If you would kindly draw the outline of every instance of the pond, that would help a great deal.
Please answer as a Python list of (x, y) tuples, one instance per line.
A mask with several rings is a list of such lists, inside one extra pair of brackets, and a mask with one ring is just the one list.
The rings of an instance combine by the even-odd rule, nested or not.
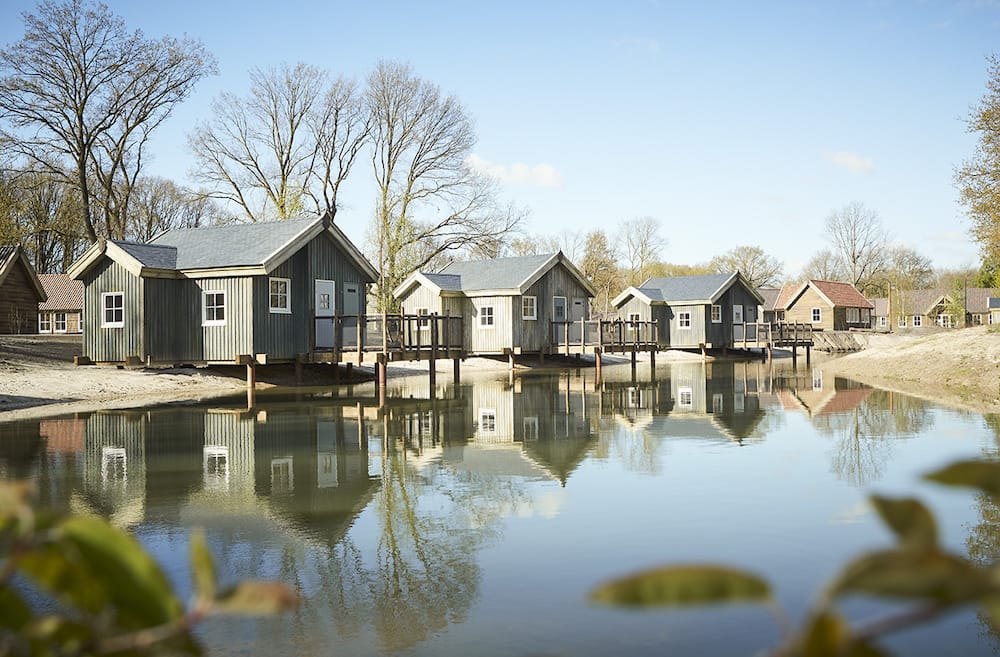
[[(751, 605), (677, 611), (625, 611), (588, 604), (588, 591), (609, 578), (663, 563), (722, 562), (757, 572), (768, 579), (791, 620), (799, 622), (822, 588), (853, 555), (893, 543), (867, 501), (869, 493), (918, 497), (934, 510), (947, 548), (982, 560), (1000, 553), (996, 508), (970, 493), (924, 482), (921, 475), (954, 460), (998, 453), (999, 418), (952, 410), (928, 402), (779, 363), (699, 362), (664, 365), (631, 378), (630, 367), (606, 367), (599, 386), (588, 368), (437, 387), (431, 399), (425, 378), (392, 381), (382, 410), (371, 387), (280, 390), (258, 395), (253, 409), (240, 402), (97, 413), (0, 425), (0, 477), (37, 480), (43, 507), (100, 514), (137, 535), (167, 571), (184, 600), (189, 595), (188, 538), (193, 528), (204, 527), (223, 579), (272, 578), (290, 583), (303, 597), (298, 611), (281, 617), (250, 620), (213, 619), (198, 628), (212, 655), (752, 655), (779, 642), (779, 630), (767, 609)], [(972, 610), (889, 637), (884, 646), (905, 655), (983, 655), (996, 653), (1000, 644)], [(893, 608), (860, 598), (842, 607), (852, 619), (874, 618)]]

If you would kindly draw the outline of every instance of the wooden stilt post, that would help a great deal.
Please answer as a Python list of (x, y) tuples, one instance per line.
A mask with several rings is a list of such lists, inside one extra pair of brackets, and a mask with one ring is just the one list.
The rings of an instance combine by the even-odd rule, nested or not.
[(595, 385), (599, 386), (601, 381), (602, 371), (602, 352), (600, 347), (595, 347)]
[(768, 342), (766, 348), (766, 358), (769, 365), (772, 363), (773, 355), (773, 348), (772, 343)]
[(386, 402), (387, 372), (386, 354), (384, 353), (378, 355), (376, 363), (379, 403), (379, 409), (384, 408)]
[(361, 402), (358, 402), (356, 406), (356, 410), (358, 421), (358, 431), (357, 436), (359, 448), (363, 451), (367, 451), (367, 442), (365, 439), (365, 426), (364, 411)]
[(796, 366), (797, 362), (797, 346), (793, 343), (791, 347), (792, 360), (793, 366), (793, 370)]
[(811, 346), (807, 343), (805, 347), (806, 351), (806, 365), (809, 366), (810, 364), (810, 358)]
[(706, 348), (704, 343), (703, 342), (700, 346), (703, 362), (703, 363), (707, 361), (707, 353)]
[(433, 390), (436, 384), (436, 363), (438, 351), (438, 341), (439, 337), (438, 328), (437, 317), (435, 316), (430, 319), (431, 327), (431, 343), (429, 369), (429, 383), (431, 390), (431, 398), (434, 398)]
[(453, 383), (456, 388), (460, 385), (460, 358), (457, 357), (453, 359)]
[(303, 366), (304, 354), (297, 354), (295, 360), (295, 379), (296, 385), (301, 386), (303, 383)]
[(649, 351), (650, 357), (650, 366), (652, 370), (655, 370), (656, 364), (656, 350), (651, 347)]

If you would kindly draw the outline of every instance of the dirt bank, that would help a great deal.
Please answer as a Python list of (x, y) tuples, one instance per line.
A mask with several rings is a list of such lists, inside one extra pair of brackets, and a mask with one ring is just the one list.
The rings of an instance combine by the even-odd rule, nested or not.
[(840, 375), (868, 384), (936, 401), (954, 407), (990, 413), (1000, 413), (1000, 326), (967, 328), (922, 334), (859, 334), (866, 347), (863, 351), (826, 361), (820, 366), (824, 372)]

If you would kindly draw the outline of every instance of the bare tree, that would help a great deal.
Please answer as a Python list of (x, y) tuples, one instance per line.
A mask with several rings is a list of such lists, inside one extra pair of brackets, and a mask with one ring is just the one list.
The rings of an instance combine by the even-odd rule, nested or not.
[(608, 313), (611, 309), (611, 299), (622, 287), (620, 273), (617, 266), (617, 255), (611, 242), (603, 231), (597, 230), (587, 234), (584, 256), (581, 261), (581, 268), (584, 275), (598, 291), (598, 296), (595, 302), (595, 310), (602, 313)]
[[(122, 237), (130, 189), (142, 165), (142, 150), (152, 131), (162, 123), (202, 77), (216, 72), (215, 61), (198, 40), (173, 38), (147, 39), (140, 31), (128, 32), (124, 22), (104, 5), (85, 0), (68, 0), (62, 3), (44, 0), (35, 14), (24, 13), (25, 33), (23, 39), (0, 52), (0, 119), (4, 123), (0, 138), (29, 166), (39, 167), (54, 179), (71, 186), (80, 194), (82, 218), (88, 238), (95, 239), (99, 234)], [(99, 211), (104, 223), (99, 227), (94, 216)]]
[(782, 263), (775, 258), (768, 255), (758, 246), (738, 246), (725, 253), (712, 259), (711, 265), (717, 273), (727, 273), (739, 270), (753, 287), (759, 288), (778, 285), (782, 276)]
[(878, 281), (886, 267), (887, 246), (888, 236), (876, 211), (866, 208), (862, 203), (854, 202), (832, 213), (826, 220), (826, 230), (831, 243), (832, 252), (837, 256), (850, 283), (862, 290)]
[(813, 256), (806, 264), (802, 272), (802, 278), (832, 281), (842, 281), (847, 278), (842, 265), (840, 258), (829, 249), (822, 249)]
[(935, 279), (935, 273), (930, 258), (909, 247), (898, 245), (889, 249), (887, 256), (887, 262), (882, 282), (875, 287), (880, 295), (887, 295), (889, 285), (901, 290), (911, 290), (927, 288), (933, 286)]
[(327, 212), (334, 219), (338, 208), (338, 195), (341, 185), (346, 179), (356, 158), (369, 137), (371, 117), (363, 103), (355, 81), (338, 77), (327, 89), (322, 100), (308, 120), (313, 141), (315, 145), (315, 160), (312, 166), (310, 183), (307, 187), (307, 192), (314, 202), (319, 212)]
[(250, 221), (289, 218), (303, 213), (307, 187), (317, 153), (313, 135), (318, 123), (310, 124), (310, 117), (318, 100), (323, 96), (325, 74), (315, 67), (300, 63), (292, 67), (286, 65), (270, 70), (253, 69), (250, 73), (251, 87), (248, 97), (242, 98), (227, 92), (212, 101), (212, 121), (200, 123), (188, 140), (197, 165), (193, 174), (199, 182), (208, 186), (210, 197), (237, 204)]
[(144, 242), (164, 231), (176, 228), (193, 228), (205, 224), (220, 223), (224, 217), (221, 209), (212, 201), (189, 191), (166, 179), (155, 177), (147, 177), (138, 181), (133, 195), (127, 237)]
[(666, 244), (666, 239), (659, 234), (660, 226), (659, 221), (653, 217), (645, 216), (627, 220), (622, 223), (618, 233), (618, 241), (622, 245), (623, 255), (627, 269), (625, 282), (629, 285), (638, 285), (649, 276), (650, 267), (658, 261), (660, 252)]
[(471, 121), (454, 96), (443, 96), (437, 87), (415, 76), (407, 65), (380, 62), (369, 77), (365, 98), (371, 118), (372, 162), (377, 189), (376, 214), (369, 236), (370, 249), (376, 256), (380, 272), (378, 299), (379, 307), (386, 310), (394, 304), (390, 291), (407, 275), (444, 254), (495, 241), (516, 228), (523, 216), (513, 208), (497, 204), (496, 181), (478, 175), (465, 163), (475, 139)]

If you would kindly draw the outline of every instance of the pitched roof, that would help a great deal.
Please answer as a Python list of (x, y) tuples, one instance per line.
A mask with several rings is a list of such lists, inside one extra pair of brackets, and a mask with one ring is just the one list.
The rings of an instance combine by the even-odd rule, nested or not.
[(458, 262), (451, 263), (437, 274), (458, 277), (461, 291), (469, 291), (517, 288), (543, 265), (557, 254), (548, 253), (539, 255), (500, 258), (489, 260)]
[(40, 302), (46, 300), (46, 294), (35, 270), (24, 251), (20, 246), (7, 245), (0, 245), (0, 284), (4, 281), (13, 269), (17, 262), (21, 262), (26, 275), (34, 290)]
[(931, 313), (935, 306), (942, 302), (947, 303), (951, 297), (945, 289), (924, 289), (922, 290), (907, 290), (899, 291), (893, 299), (893, 304), (896, 314), (911, 315), (911, 314), (926, 315)]
[(373, 282), (378, 276), (377, 271), (334, 223), (324, 216), (255, 223), (170, 230), (154, 238), (147, 244), (119, 241), (101, 241), (95, 244), (67, 271), (74, 278), (80, 277), (105, 255), (119, 262), (137, 276), (162, 275), (166, 272), (175, 272), (167, 275), (211, 275), (212, 270), (241, 268), (245, 273), (255, 274), (270, 272), (311, 240), (326, 231), (357, 268)]
[(176, 250), (176, 269), (201, 269), (263, 265), (272, 255), (313, 225), (317, 219), (313, 217), (308, 219), (292, 219), (280, 221), (193, 228), (176, 229), (165, 232), (150, 241), (150, 245), (172, 247)]
[(680, 303), (689, 302), (714, 303), (720, 295), (738, 280), (743, 281), (744, 285), (763, 303), (763, 298), (746, 281), (738, 271), (728, 273), (684, 276), (649, 278), (639, 288), (631, 287), (622, 292), (611, 302), (617, 307), (630, 296), (635, 296), (649, 303)]
[(776, 308), (787, 310), (804, 291), (811, 287), (835, 307), (852, 307), (873, 309), (874, 305), (866, 298), (852, 285), (848, 283), (811, 279), (796, 286), (784, 286), (776, 302)]
[(560, 251), (555, 253), (526, 256), (499, 258), (487, 260), (455, 262), (450, 264), (437, 273), (413, 272), (398, 285), (392, 293), (397, 297), (402, 297), (415, 285), (431, 286), (441, 292), (465, 293), (473, 296), (477, 293), (492, 292), (507, 294), (522, 294), (540, 278), (560, 262), (591, 296), (595, 296), (596, 292), (590, 283), (565, 255)]
[(758, 288), (758, 292), (764, 301), (763, 308), (766, 311), (771, 311), (775, 310), (775, 304), (781, 292), (781, 288)]
[(65, 274), (42, 274), (38, 276), (48, 297), (47, 301), (39, 303), (39, 310), (47, 311), (66, 310), (79, 310), (83, 308), (84, 288), (82, 281), (76, 280)]
[(1000, 295), (1000, 290), (993, 288), (969, 288), (965, 290), (965, 305), (967, 313), (979, 314), (989, 312), (989, 299)]
[(874, 298), (870, 300), (874, 307), (873, 315), (877, 316), (888, 316), (888, 298)]

